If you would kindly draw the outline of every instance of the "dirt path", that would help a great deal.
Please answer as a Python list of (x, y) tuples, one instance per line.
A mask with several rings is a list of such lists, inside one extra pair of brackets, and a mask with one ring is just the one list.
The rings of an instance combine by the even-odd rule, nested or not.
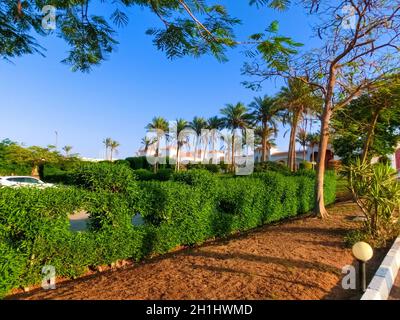
[[(117, 270), (98, 273), (72, 281), (59, 284), (56, 290), (49, 291), (39, 290), (8, 297), (12, 299), (349, 299), (357, 297), (357, 292), (341, 289), (342, 267), (353, 263), (352, 252), (344, 247), (343, 238), (347, 231), (357, 226), (357, 222), (351, 220), (358, 213), (356, 207), (350, 203), (342, 203), (330, 210), (331, 216), (326, 222), (315, 218), (307, 218), (284, 223), (280, 225), (263, 227), (247, 234), (233, 237), (229, 240), (220, 240), (206, 244), (200, 247), (188, 249)], [(369, 265), (369, 278), (373, 275), (374, 269), (380, 262), (385, 254), (385, 250), (376, 250), (374, 259)]]

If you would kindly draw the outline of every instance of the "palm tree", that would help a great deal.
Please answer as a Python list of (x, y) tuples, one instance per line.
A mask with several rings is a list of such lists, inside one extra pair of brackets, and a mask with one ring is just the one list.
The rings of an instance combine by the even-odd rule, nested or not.
[(252, 103), (251, 102), (250, 107), (253, 111), (252, 114), (255, 119), (261, 124), (261, 140), (262, 154), (261, 161), (264, 162), (268, 160), (267, 136), (271, 131), (271, 127), (276, 136), (278, 131), (277, 130), (277, 124), (278, 120), (281, 116), (281, 111), (278, 107), (276, 103), (276, 99), (269, 97), (266, 95), (263, 97), (256, 97)]
[[(217, 130), (217, 131), (222, 129), (224, 125), (224, 123), (223, 119), (222, 119), (217, 116), (212, 116), (214, 117), (210, 117), (207, 121), (207, 129), (211, 130), (211, 150), (214, 155), (216, 151), (215, 149), (216, 137), (215, 131)], [(218, 161), (217, 160), (214, 156), (212, 157), (213, 163)]]
[(155, 143), (156, 139), (151, 139), (147, 137), (143, 137), (145, 138), (142, 138), (141, 143), (143, 146), (144, 153), (147, 154), (147, 152), (150, 146), (154, 143)]
[(118, 150), (117, 149), (120, 145), (120, 143), (114, 140), (112, 140), (109, 146), (110, 148), (110, 161), (113, 161), (113, 157), (114, 151), (117, 155), (118, 154)]
[(307, 133), (305, 129), (304, 128), (300, 128), (296, 135), (296, 142), (297, 142), (302, 146), (303, 150), (303, 161), (307, 160), (306, 159), (306, 147), (308, 143), (307, 138)]
[(65, 153), (67, 158), (68, 156), (69, 158), (70, 153), (73, 148), (72, 146), (67, 145), (62, 148), (62, 149)]
[[(157, 137), (156, 137), (154, 142), (156, 142), (156, 148), (155, 157), (159, 158), (160, 139), (161, 141), (162, 134), (167, 132), (168, 130), (168, 122), (162, 117), (154, 117), (152, 120), (146, 127), (147, 130), (155, 130), (157, 133)], [(157, 172), (158, 168), (158, 162), (156, 162), (154, 166), (154, 172)]]
[(284, 107), (286, 112), (283, 117), (284, 125), (287, 121), (291, 126), (290, 135), (288, 157), (288, 166), (292, 172), (296, 170), (296, 153), (295, 149), (297, 129), (301, 120), (305, 114), (308, 114), (313, 112), (322, 106), (320, 97), (316, 96), (310, 86), (306, 85), (301, 79), (288, 79), (288, 86), (282, 88), (277, 97), (277, 103)]
[(182, 140), (182, 136), (181, 138), (180, 135), (184, 129), (188, 128), (189, 124), (186, 120), (179, 118), (181, 119), (177, 119), (176, 122), (175, 126), (177, 137), (177, 147), (176, 152), (177, 164), (175, 168), (177, 172), (178, 171), (180, 170), (180, 155), (181, 147), (188, 141)]
[(195, 149), (195, 153), (194, 162), (198, 161), (197, 160), (198, 147), (199, 147), (202, 130), (207, 128), (207, 122), (204, 118), (195, 116), (191, 122), (189, 123), (189, 127), (193, 129), (196, 133), (197, 135)]
[(108, 153), (108, 151), (110, 147), (111, 141), (112, 143), (112, 138), (107, 138), (103, 140), (103, 144), (105, 145), (106, 151), (106, 155), (105, 153), (106, 160), (109, 160)]
[(235, 105), (231, 104), (227, 104), (225, 108), (221, 109), (220, 111), (223, 116), (222, 119), (225, 127), (231, 130), (232, 134), (232, 142), (231, 140), (232, 146), (231, 150), (232, 160), (232, 172), (235, 168), (235, 161), (234, 157), (235, 153), (235, 131), (238, 129), (243, 130), (252, 127), (254, 119), (253, 119), (252, 115), (248, 113), (248, 108), (242, 103), (240, 102)]
[(320, 133), (316, 132), (318, 133), (313, 133), (307, 134), (307, 139), (308, 145), (311, 150), (312, 154), (312, 156), (311, 160), (313, 168), (314, 168), (315, 164), (315, 158), (314, 147), (318, 145), (320, 141)]
[(260, 126), (257, 126), (255, 130), (255, 142), (257, 145), (261, 145), (262, 148), (265, 148), (265, 152), (268, 154), (272, 147), (276, 147), (275, 139), (277, 135), (277, 130), (271, 127), (267, 127), (266, 129)]

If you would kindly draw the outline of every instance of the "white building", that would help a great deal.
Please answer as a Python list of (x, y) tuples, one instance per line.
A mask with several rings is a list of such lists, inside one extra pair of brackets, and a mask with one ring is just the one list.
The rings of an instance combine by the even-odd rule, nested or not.
[[(269, 161), (278, 162), (282, 163), (287, 164), (288, 151), (281, 151), (276, 148), (271, 148), (269, 155)], [(400, 172), (400, 143), (394, 153), (388, 156), (391, 162), (391, 166), (399, 172)], [(340, 157), (336, 156), (334, 153), (333, 147), (329, 144), (326, 153), (326, 166), (333, 165), (337, 162), (340, 161)], [(305, 155), (305, 160), (309, 162), (316, 162), (318, 158), (318, 144), (313, 148), (307, 148)], [(296, 165), (298, 166), (303, 161), (304, 157), (303, 150), (296, 150)], [(258, 147), (255, 151), (255, 161), (256, 163), (261, 161), (262, 149)], [(371, 162), (377, 162), (380, 158), (373, 158)]]

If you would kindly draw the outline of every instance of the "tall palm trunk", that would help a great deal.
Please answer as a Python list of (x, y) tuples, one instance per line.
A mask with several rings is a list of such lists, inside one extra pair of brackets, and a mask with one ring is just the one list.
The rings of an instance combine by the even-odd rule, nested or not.
[(288, 166), (291, 171), (294, 171), (294, 168), (295, 164), (293, 163), (295, 159), (294, 158), (295, 151), (296, 135), (296, 126), (293, 124), (291, 128), (290, 135), (289, 143), (288, 158)]
[(175, 168), (178, 173), (180, 169), (180, 149), (179, 142), (178, 140), (177, 147), (177, 152), (176, 156), (177, 156), (176, 168)]
[(262, 127), (263, 132), (262, 137), (262, 162), (266, 162), (267, 160), (267, 127), (267, 123), (264, 121), (262, 125), (263, 129)]
[(234, 158), (235, 152), (235, 133), (233, 130), (232, 139), (232, 150), (231, 148), (232, 155), (232, 172), (235, 172), (235, 156)]

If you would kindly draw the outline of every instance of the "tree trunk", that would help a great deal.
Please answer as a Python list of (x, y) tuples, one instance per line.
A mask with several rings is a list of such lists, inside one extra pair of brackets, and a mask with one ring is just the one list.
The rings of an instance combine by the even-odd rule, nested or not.
[(232, 172), (235, 172), (235, 157), (234, 159), (235, 151), (235, 133), (233, 130), (232, 139), (232, 151), (231, 149), (232, 155)]
[(35, 163), (35, 165), (34, 163), (31, 171), (31, 176), (38, 178), (40, 178), (39, 169), (39, 165)]
[(379, 116), (380, 110), (376, 110), (374, 114), (373, 113), (373, 117), (369, 127), (367, 137), (365, 142), (364, 145), (362, 157), (362, 163), (365, 163), (368, 157), (368, 155), (369, 149), (373, 141), (373, 138), (375, 129)]
[(315, 159), (315, 154), (314, 149), (315, 145), (313, 144), (314, 145), (310, 146), (312, 154), (312, 168), (314, 171), (315, 167), (315, 163), (314, 165)]
[(293, 116), (291, 129), (290, 136), (289, 146), (288, 165), (289, 169), (293, 172), (296, 171), (296, 136), (298, 123), (299, 117), (300, 112), (296, 112)]
[(179, 140), (177, 143), (177, 158), (176, 167), (176, 171), (179, 172), (180, 168), (180, 151)]
[(267, 160), (267, 148), (266, 144), (267, 124), (264, 122), (263, 121), (262, 128), (263, 131), (262, 136), (262, 162), (266, 162)]
[(324, 196), (324, 176), (326, 168), (326, 155), (329, 138), (329, 125), (332, 113), (332, 107), (331, 96), (325, 100), (325, 106), (322, 117), (321, 124), (321, 134), (319, 146), (318, 155), (316, 175), (317, 180), (315, 186), (315, 206), (314, 210), (316, 215), (320, 216), (322, 218), (328, 217), (328, 213), (325, 207)]

